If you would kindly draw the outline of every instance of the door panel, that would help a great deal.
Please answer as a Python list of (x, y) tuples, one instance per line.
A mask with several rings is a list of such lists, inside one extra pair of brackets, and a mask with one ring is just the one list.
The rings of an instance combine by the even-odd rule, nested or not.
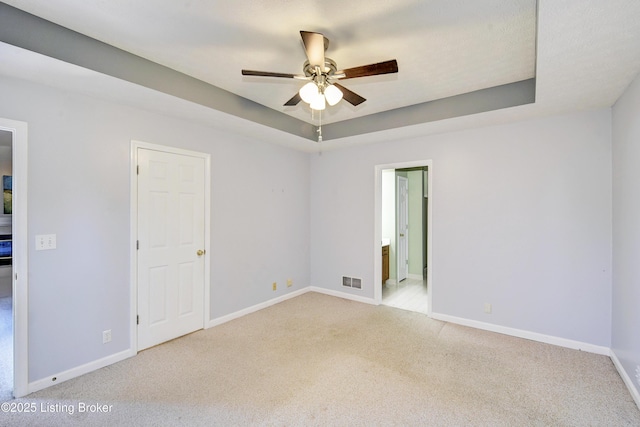
[(397, 180), (397, 230), (398, 234), (397, 239), (397, 281), (399, 282), (406, 279), (408, 275), (408, 179), (398, 175)]
[(197, 252), (204, 249), (204, 178), (205, 162), (203, 158), (139, 148), (138, 153), (139, 172), (138, 177), (138, 314), (138, 351), (200, 329), (204, 327), (204, 257)]
[(167, 268), (163, 267), (149, 268), (149, 290), (147, 298), (148, 298), (149, 312), (149, 324), (152, 325), (167, 321), (166, 305), (167, 293)]

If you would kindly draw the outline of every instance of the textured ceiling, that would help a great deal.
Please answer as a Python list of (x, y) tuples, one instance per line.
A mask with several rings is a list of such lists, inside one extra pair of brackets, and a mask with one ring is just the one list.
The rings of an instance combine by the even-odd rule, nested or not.
[[(345, 86), (368, 99), (356, 108), (343, 101), (323, 115), (323, 123), (340, 122), (426, 102), (535, 77), (535, 103), (394, 130), (395, 138), (523, 119), (529, 117), (612, 106), (640, 69), (640, 0), (538, 0), (422, 0), (318, 1), (260, 0), (234, 2), (186, 0), (9, 0), (4, 3), (176, 70), (300, 120), (311, 123), (310, 110), (301, 103), (295, 107), (282, 106), (302, 84), (296, 80), (241, 77), (241, 68), (299, 74), (305, 57), (298, 30), (320, 31), (331, 41), (326, 55), (336, 61), (341, 69), (396, 58), (400, 73), (344, 81)], [(10, 75), (91, 93), (179, 115), (187, 114), (207, 123), (224, 123), (242, 133), (257, 133), (276, 142), (284, 139), (299, 142), (297, 137), (261, 131), (262, 127), (178, 100), (172, 100), (123, 81), (118, 83), (98, 73), (91, 73), (0, 44), (0, 74)], [(349, 138), (355, 142), (388, 138), (388, 133), (377, 132), (364, 138)]]
[(321, 32), (331, 41), (326, 55), (336, 61), (339, 68), (348, 68), (397, 58), (399, 74), (361, 78), (345, 81), (344, 85), (368, 100), (357, 108), (343, 102), (324, 112), (323, 123), (334, 122), (532, 78), (535, 71), (536, 0), (375, 0), (371, 1), (263, 0), (241, 1), (131, 0), (25, 0), (6, 3), (101, 41), (184, 73), (304, 121), (311, 122), (310, 110), (303, 102), (294, 107), (283, 107), (284, 103), (295, 94), (304, 82), (288, 79), (241, 77), (241, 68), (301, 74), (305, 56), (298, 30)]

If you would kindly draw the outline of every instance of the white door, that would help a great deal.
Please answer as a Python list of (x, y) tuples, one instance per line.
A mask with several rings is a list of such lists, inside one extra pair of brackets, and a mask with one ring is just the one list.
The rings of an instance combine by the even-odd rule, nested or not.
[(203, 328), (204, 324), (204, 237), (205, 220), (204, 216), (205, 162), (202, 158), (147, 149), (138, 148), (138, 269), (138, 351)]
[(397, 232), (397, 281), (399, 282), (406, 279), (408, 275), (408, 181), (407, 177), (397, 176)]

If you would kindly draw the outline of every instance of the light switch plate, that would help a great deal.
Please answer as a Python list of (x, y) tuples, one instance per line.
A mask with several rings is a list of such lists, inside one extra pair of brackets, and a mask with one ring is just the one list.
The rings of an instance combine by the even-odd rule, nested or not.
[(36, 235), (36, 239), (35, 246), (36, 250), (51, 250), (56, 249), (56, 234), (50, 234), (46, 235)]

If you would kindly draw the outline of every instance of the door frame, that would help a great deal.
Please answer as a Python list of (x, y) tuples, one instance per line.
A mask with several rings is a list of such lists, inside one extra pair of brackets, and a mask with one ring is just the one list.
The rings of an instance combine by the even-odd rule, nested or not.
[(418, 161), (403, 162), (375, 165), (375, 172), (374, 233), (373, 249), (374, 259), (374, 298), (375, 304), (381, 304), (382, 300), (382, 263), (381, 256), (382, 224), (382, 171), (392, 169), (401, 169), (419, 167), (427, 167), (427, 192), (429, 199), (427, 211), (427, 266), (428, 270), (427, 279), (427, 315), (431, 317), (434, 285), (433, 276), (434, 269), (433, 262), (433, 252), (432, 248), (433, 228), (432, 224), (433, 218), (433, 193), (432, 189), (433, 181), (433, 160), (416, 160)]
[(203, 328), (207, 328), (210, 321), (210, 297), (211, 293), (210, 274), (210, 217), (211, 173), (211, 154), (199, 152), (168, 146), (154, 144), (132, 139), (130, 157), (130, 276), (130, 347), (134, 353), (138, 354), (137, 315), (138, 303), (137, 299), (138, 287), (138, 265), (136, 244), (138, 232), (137, 220), (138, 214), (137, 168), (139, 148), (174, 154), (196, 157), (204, 159), (205, 166), (204, 201), (204, 247), (205, 251), (204, 258), (204, 291)]
[(13, 178), (12, 199), (13, 207), (15, 212), (12, 216), (12, 275), (13, 353), (13, 395), (17, 398), (29, 394), (28, 361), (28, 253), (27, 203), (28, 153), (27, 143), (28, 139), (28, 124), (24, 122), (0, 118), (0, 129), (12, 132), (12, 174)]

